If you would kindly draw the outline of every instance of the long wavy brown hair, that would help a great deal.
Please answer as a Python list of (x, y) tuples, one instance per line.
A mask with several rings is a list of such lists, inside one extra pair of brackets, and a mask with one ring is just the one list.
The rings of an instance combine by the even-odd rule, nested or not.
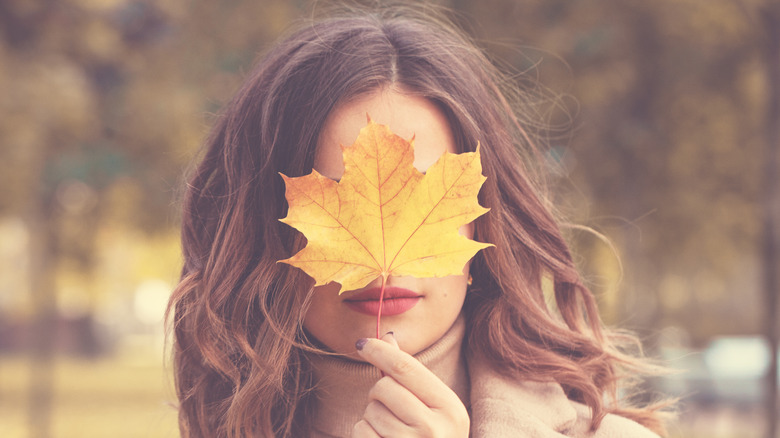
[[(279, 41), (258, 62), (243, 85), (219, 115), (199, 164), (190, 177), (183, 205), (182, 241), (184, 258), (181, 280), (169, 303), (181, 435), (187, 437), (308, 436), (312, 388), (314, 384), (304, 353), (309, 347), (302, 334), (302, 323), (314, 282), (303, 273), (277, 261), (291, 256), (301, 245), (299, 234), (277, 220), (286, 214), (283, 182), (278, 172), (297, 177), (311, 172), (320, 131), (330, 111), (339, 103), (391, 84), (437, 103), (447, 115), (460, 151), (472, 151), (480, 142), (485, 181), (479, 202), (492, 210), (475, 221), (475, 238), (496, 245), (477, 254), (470, 268), (473, 279), (464, 307), (467, 326), (466, 353), (486, 358), (498, 372), (513, 378), (560, 382), (569, 398), (592, 407), (594, 429), (608, 411), (628, 416), (663, 434), (663, 427), (654, 408), (621, 407), (616, 394), (626, 378), (644, 369), (642, 361), (625, 354), (619, 346), (633, 338), (602, 328), (593, 294), (583, 284), (534, 166), (538, 152), (527, 129), (534, 121), (514, 109), (506, 93), (522, 98), (479, 49), (454, 26), (429, 11), (419, 13), (404, 7), (379, 10), (342, 11), (333, 17), (311, 21)], [(554, 305), (546, 305), (542, 284), (547, 277), (554, 286)]]

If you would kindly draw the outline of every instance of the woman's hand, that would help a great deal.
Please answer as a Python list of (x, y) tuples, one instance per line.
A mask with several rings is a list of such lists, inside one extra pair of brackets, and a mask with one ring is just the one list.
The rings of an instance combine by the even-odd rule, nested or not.
[(360, 356), (383, 371), (385, 375), (374, 386), (369, 393), (369, 402), (361, 420), (354, 425), (352, 438), (377, 437), (445, 437), (449, 438), (468, 437), (470, 422), (467, 410), (457, 395), (433, 373), (412, 356), (400, 350), (391, 332), (381, 339), (360, 339), (356, 345)]

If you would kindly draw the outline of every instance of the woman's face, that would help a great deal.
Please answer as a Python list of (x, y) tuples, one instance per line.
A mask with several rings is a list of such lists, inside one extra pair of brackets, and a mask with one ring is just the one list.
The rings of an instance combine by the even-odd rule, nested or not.
[[(341, 178), (344, 168), (340, 145), (352, 145), (362, 127), (366, 126), (366, 115), (379, 124), (388, 125), (393, 132), (408, 140), (414, 136), (414, 166), (424, 173), (445, 151), (455, 153), (455, 145), (451, 128), (443, 112), (434, 104), (425, 98), (409, 95), (390, 89), (384, 89), (337, 106), (327, 119), (319, 139), (314, 168), (323, 175), (336, 180)], [(393, 331), (401, 349), (411, 354), (418, 353), (438, 340), (451, 327), (461, 310), (466, 295), (468, 264), (464, 268), (464, 275), (438, 278), (388, 277), (386, 288), (394, 288), (395, 293), (411, 295), (418, 298), (407, 298), (402, 306), (391, 306), (385, 301), (385, 308), (395, 307), (394, 315), (383, 314), (381, 321), (381, 332)], [(382, 286), (380, 277), (362, 289), (338, 293), (339, 285), (333, 283), (315, 288), (311, 304), (304, 320), (304, 328), (319, 341), (332, 350), (356, 358), (355, 342), (360, 338), (376, 336), (376, 314), (370, 314), (370, 309), (378, 303), (356, 303), (352, 298), (361, 293)], [(472, 238), (473, 227), (469, 225), (460, 228), (460, 233)]]

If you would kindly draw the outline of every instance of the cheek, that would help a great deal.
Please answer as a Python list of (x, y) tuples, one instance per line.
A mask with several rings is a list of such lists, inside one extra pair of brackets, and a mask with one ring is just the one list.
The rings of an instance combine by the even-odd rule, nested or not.
[[(459, 233), (469, 239), (473, 239), (474, 233), (474, 223), (472, 222), (459, 227)], [(469, 274), (470, 264), (472, 259), (470, 259), (464, 267), (463, 272), (464, 276), (467, 278)]]
[(456, 314), (460, 312), (467, 293), (467, 281), (469, 269), (469, 262), (464, 266), (463, 275), (455, 275), (442, 278), (435, 278), (427, 279), (427, 290), (435, 294), (437, 301), (438, 310), (448, 314), (453, 312)]
[(336, 285), (330, 284), (324, 286), (316, 287), (312, 293), (313, 294), (308, 308), (304, 317), (303, 324), (304, 328), (312, 335), (321, 341), (331, 337), (328, 329), (333, 326), (335, 309), (333, 304), (337, 299)]
[(459, 233), (469, 239), (473, 239), (474, 233), (474, 223), (472, 222), (459, 227)]

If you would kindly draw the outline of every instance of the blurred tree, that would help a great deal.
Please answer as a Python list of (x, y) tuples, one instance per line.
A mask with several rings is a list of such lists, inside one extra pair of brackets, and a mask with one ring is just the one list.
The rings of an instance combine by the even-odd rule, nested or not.
[[(586, 224), (604, 232), (615, 242), (627, 273), (619, 295), (610, 284), (618, 278), (593, 284), (605, 305), (605, 320), (649, 333), (667, 325), (684, 326), (698, 346), (717, 334), (758, 333), (761, 329), (760, 268), (762, 139), (760, 135), (764, 94), (761, 31), (742, 13), (739, 1), (662, 0), (654, 2), (611, 0), (597, 4), (561, 0), (518, 2), (487, 0), (479, 3), (455, 2), (462, 11), (475, 18), (477, 36), (515, 71), (538, 77), (542, 84), (529, 90), (544, 95), (546, 88), (574, 96), (547, 94), (552, 100), (538, 111), (554, 127), (573, 119), (572, 138), (549, 133), (551, 152), (563, 166), (555, 182), (559, 189), (559, 202), (574, 222)], [(593, 253), (603, 242), (578, 237), (583, 254)], [(593, 266), (592, 275), (599, 275), (600, 266)]]
[(780, 215), (780, 4), (772, 3), (759, 9), (759, 17), (765, 33), (764, 49), (766, 62), (766, 74), (768, 94), (766, 107), (765, 130), (765, 160), (763, 190), (764, 213), (763, 222), (763, 260), (765, 313), (764, 318), (765, 334), (770, 343), (770, 365), (767, 370), (765, 387), (766, 395), (767, 438), (777, 437), (779, 415), (778, 408), (778, 343), (780, 339), (780, 323), (778, 307), (778, 295), (780, 291)]

